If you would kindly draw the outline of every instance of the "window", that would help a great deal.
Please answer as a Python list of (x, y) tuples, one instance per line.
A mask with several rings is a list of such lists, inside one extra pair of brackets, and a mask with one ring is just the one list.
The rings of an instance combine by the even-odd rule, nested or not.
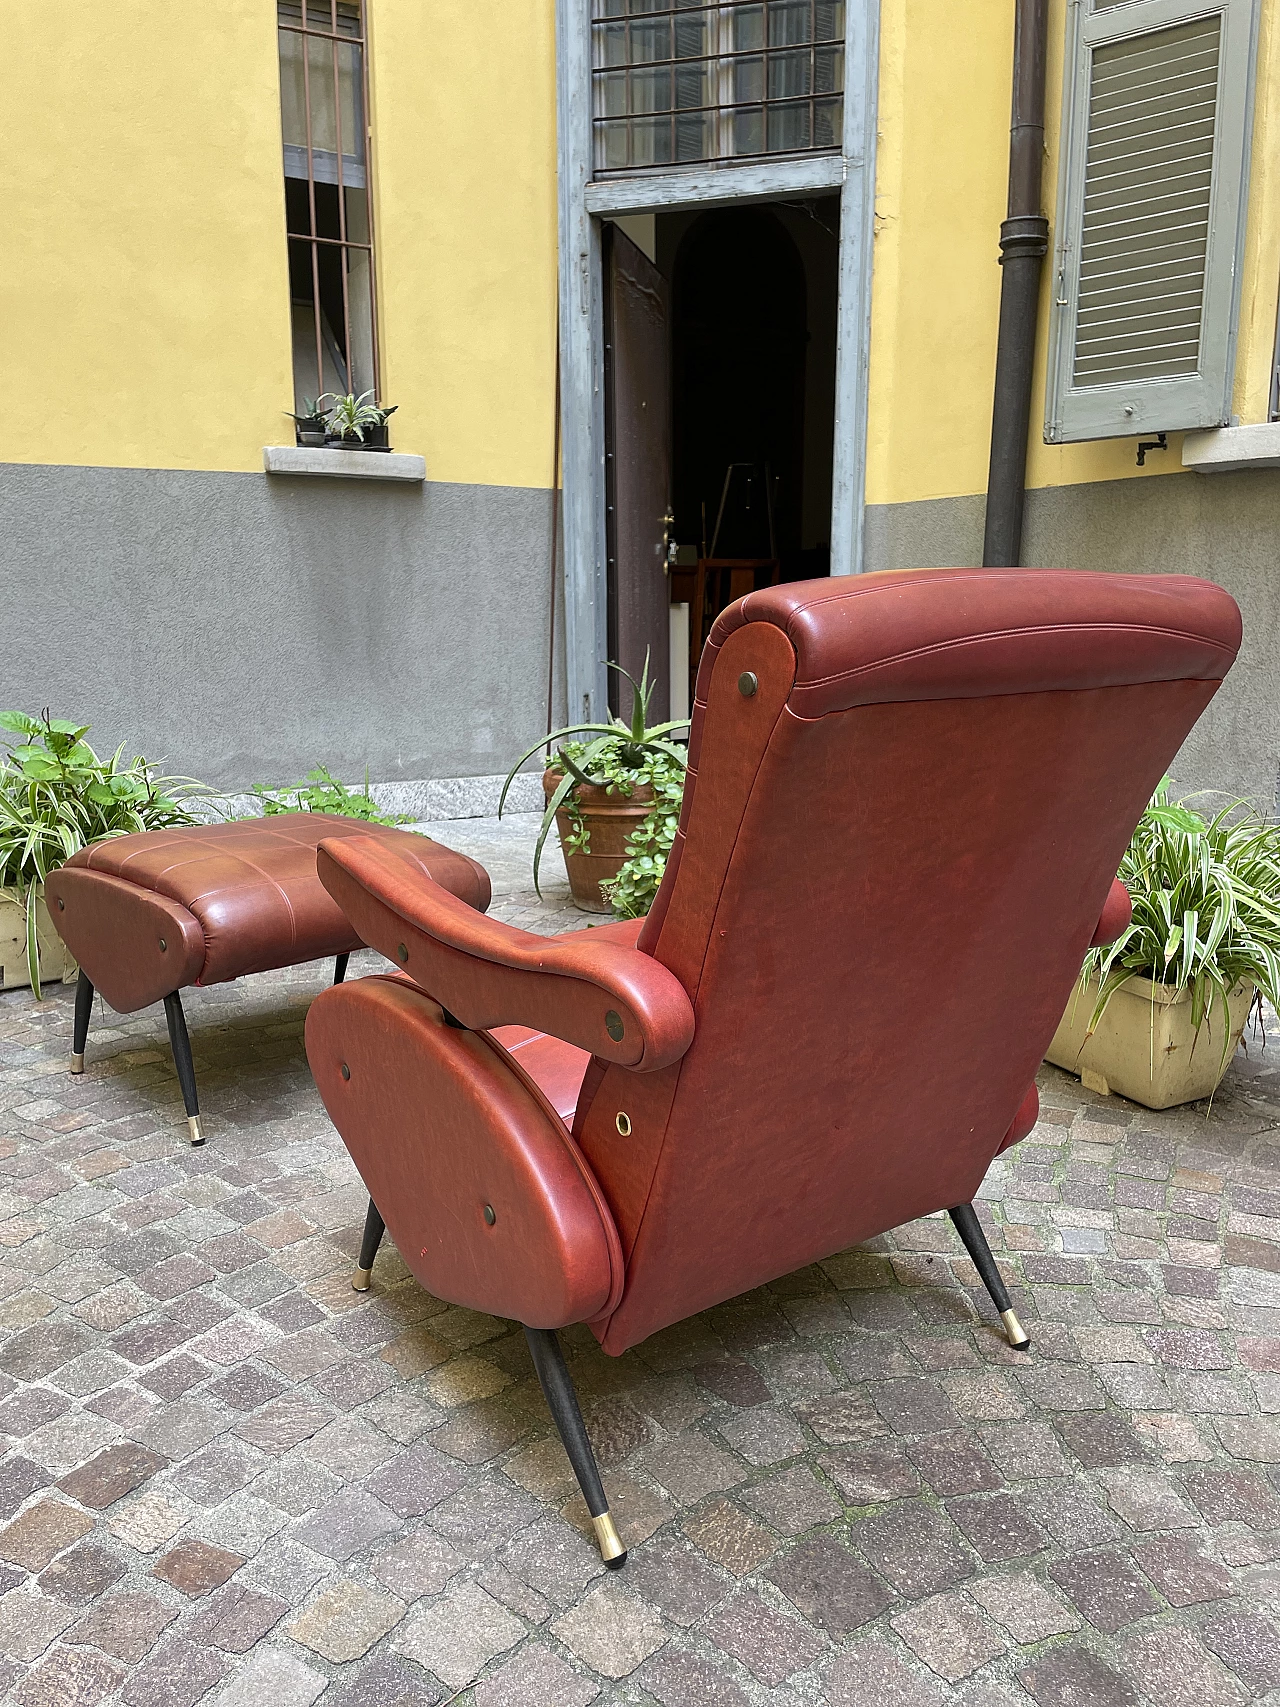
[(1055, 291), (1045, 432), (1048, 443), (1213, 426), (1229, 421), (1240, 244), (1242, 239), (1253, 54), (1254, 0), (1077, 0), (1069, 43), (1055, 255)]
[(845, 12), (844, 0), (654, 0), (592, 0), (594, 165), (597, 174), (687, 163), (839, 150), (842, 132)]
[(289, 265), (292, 312), (295, 410), (305, 412), (307, 402), (322, 394), (377, 390), (377, 354), (367, 115), (364, 16), (360, 0), (277, 0)]

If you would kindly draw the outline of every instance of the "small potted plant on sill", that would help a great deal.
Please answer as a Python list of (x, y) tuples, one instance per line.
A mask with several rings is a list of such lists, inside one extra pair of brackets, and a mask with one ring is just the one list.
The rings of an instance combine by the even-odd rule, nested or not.
[(1169, 803), (1167, 781), (1157, 791), (1137, 827), (1118, 873), (1133, 899), (1133, 920), (1115, 943), (1088, 951), (1078, 987), (1046, 1055), (1049, 1062), (1079, 1075), (1087, 1088), (1106, 1094), (1114, 1091), (1146, 1107), (1161, 1109), (1211, 1096), (1225, 1073), (1259, 992), (1274, 1006), (1280, 1004), (1280, 826), (1269, 825), (1246, 801), (1232, 800), (1209, 820), (1183, 802)]
[(631, 722), (611, 716), (607, 723), (586, 723), (557, 730), (528, 749), (507, 774), (499, 804), (500, 817), (513, 779), (529, 759), (558, 742), (563, 743), (547, 763), (542, 777), (546, 806), (535, 848), (533, 868), (535, 890), (541, 896), (539, 877), (543, 848), (552, 823), (557, 824), (574, 903), (584, 911), (608, 913), (615, 907), (603, 886), (613, 881), (635, 852), (629, 845), (658, 805), (664, 819), (669, 816), (672, 793), (683, 789), (686, 753), (668, 737), (689, 725), (685, 719), (649, 726), (647, 719), (652, 694), (647, 657), (639, 684), (617, 664), (609, 664), (631, 683), (633, 697)]
[(380, 451), (389, 451), (387, 423), (396, 406), (384, 408), (372, 402), (375, 393), (370, 390), (358, 396), (352, 393), (334, 397), (325, 415), (326, 444), (332, 448)]
[(42, 995), (41, 983), (76, 978), (77, 970), (50, 920), (44, 901), (44, 879), (82, 847), (103, 837), (194, 823), (196, 818), (171, 791), (179, 784), (187, 796), (208, 792), (204, 785), (186, 777), (155, 777), (143, 757), (122, 766), (123, 743), (109, 759), (100, 759), (83, 738), (89, 726), (51, 717), (46, 709), (38, 719), (19, 712), (0, 712), (0, 726), (21, 737), (0, 760), (0, 989), (29, 984), (38, 1000)]
[(313, 399), (304, 399), (304, 410), (302, 414), (289, 414), (295, 425), (296, 442), (299, 446), (322, 447), (326, 444), (327, 425), (325, 405), (327, 393)]

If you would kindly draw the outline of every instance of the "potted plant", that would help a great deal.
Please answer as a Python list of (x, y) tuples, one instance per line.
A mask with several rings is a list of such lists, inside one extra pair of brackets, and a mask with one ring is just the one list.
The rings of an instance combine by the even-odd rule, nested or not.
[(302, 414), (289, 414), (295, 423), (296, 442), (300, 446), (324, 447), (326, 440), (327, 426), (324, 406), (328, 393), (313, 399), (304, 399), (304, 410)]
[(44, 906), (43, 892), (46, 876), (88, 843), (106, 836), (193, 823), (197, 820), (168, 790), (180, 783), (189, 794), (204, 792), (204, 785), (187, 778), (153, 776), (145, 760), (137, 756), (129, 766), (122, 765), (123, 744), (109, 759), (101, 759), (83, 739), (89, 726), (51, 717), (46, 709), (38, 719), (19, 712), (0, 712), (0, 726), (21, 737), (0, 760), (0, 988), (29, 984), (39, 1000), (44, 982), (75, 977), (77, 969), (65, 950)]
[(1050, 1062), (1080, 1075), (1087, 1089), (1117, 1093), (1158, 1110), (1211, 1095), (1225, 1073), (1259, 991), (1275, 1006), (1280, 1000), (1280, 826), (1270, 825), (1245, 801), (1233, 800), (1209, 820), (1183, 802), (1169, 803), (1167, 781), (1158, 789), (1137, 827), (1118, 873), (1133, 898), (1133, 920), (1114, 944), (1088, 951), (1077, 989), (1046, 1055)]
[(687, 728), (687, 720), (675, 720), (651, 727), (647, 721), (652, 692), (647, 657), (639, 684), (616, 664), (609, 665), (631, 683), (633, 699), (630, 723), (611, 716), (607, 723), (586, 723), (557, 730), (528, 749), (507, 774), (499, 803), (499, 817), (514, 777), (531, 757), (559, 741), (563, 743), (544, 768), (543, 783), (546, 806), (535, 848), (533, 867), (535, 889), (540, 896), (540, 858), (552, 823), (556, 821), (575, 905), (589, 912), (609, 912), (615, 909), (603, 885), (615, 880), (635, 851), (628, 846), (657, 806), (661, 805), (663, 821), (669, 815), (672, 792), (683, 788), (685, 753), (668, 738), (674, 731)]
[(388, 450), (387, 420), (396, 407), (383, 408), (372, 402), (374, 392), (369, 390), (357, 396), (352, 393), (334, 397), (325, 415), (326, 443), (332, 448)]

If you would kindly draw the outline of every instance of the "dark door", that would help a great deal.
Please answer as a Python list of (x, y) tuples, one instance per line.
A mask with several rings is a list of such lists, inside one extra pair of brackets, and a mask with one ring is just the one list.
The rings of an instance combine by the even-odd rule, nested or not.
[[(671, 439), (667, 286), (662, 274), (619, 228), (605, 224), (606, 496), (608, 507), (608, 654), (638, 680), (648, 651), (651, 680), (658, 682), (650, 707), (651, 721), (664, 721), (669, 713), (669, 584), (666, 561), (671, 489)], [(609, 705), (629, 716), (631, 702), (630, 688), (610, 671)]]

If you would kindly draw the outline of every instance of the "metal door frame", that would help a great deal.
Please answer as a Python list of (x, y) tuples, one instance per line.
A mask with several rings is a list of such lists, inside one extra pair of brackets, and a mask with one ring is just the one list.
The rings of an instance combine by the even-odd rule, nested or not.
[(566, 680), (569, 721), (605, 715), (607, 630), (603, 344), (602, 219), (614, 214), (658, 212), (838, 192), (841, 198), (832, 516), (832, 575), (858, 573), (862, 569), (878, 67), (879, 0), (846, 0), (844, 127), (841, 152), (734, 165), (699, 165), (592, 182), (591, 0), (556, 0), (559, 282), (562, 411)]

